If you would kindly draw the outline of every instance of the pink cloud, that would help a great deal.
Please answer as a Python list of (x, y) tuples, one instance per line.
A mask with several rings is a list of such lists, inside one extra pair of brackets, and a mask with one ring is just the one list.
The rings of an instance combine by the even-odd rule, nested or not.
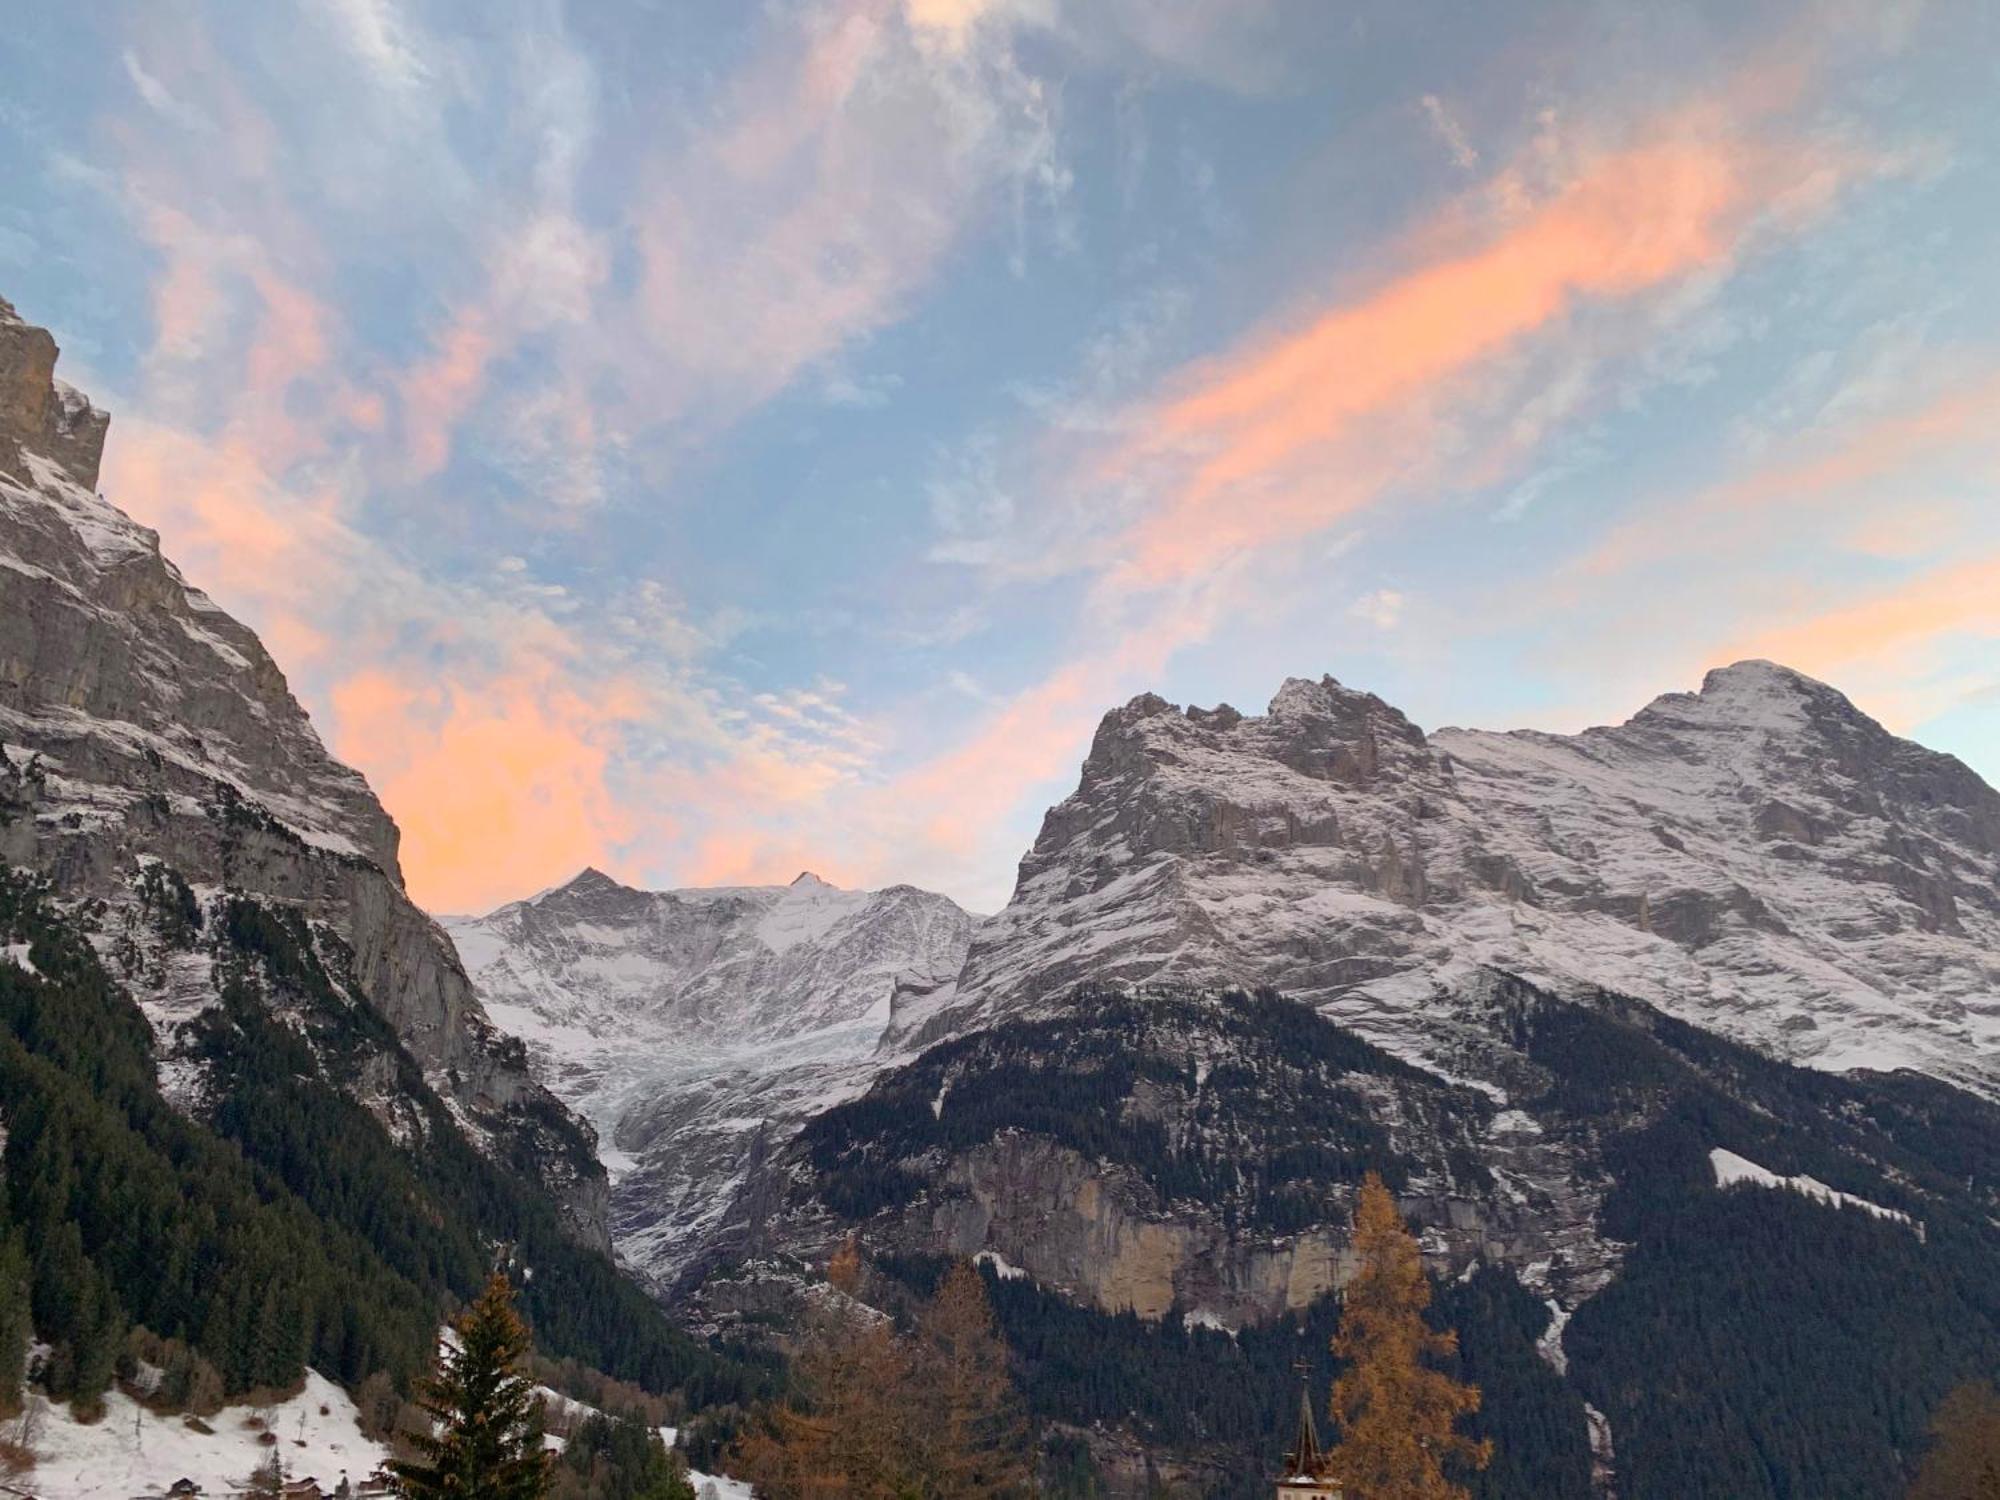
[(426, 358), (402, 374), (396, 385), (412, 478), (420, 480), (441, 472), (449, 459), (455, 430), (483, 392), (497, 343), (484, 308), (474, 307), (458, 313)]
[(1630, 298), (1733, 259), (1754, 219), (1773, 194), (1819, 173), (1825, 164), (1810, 151), (1762, 143), (1720, 128), (1691, 136), (1685, 114), (1645, 144), (1592, 158), (1547, 198), (1512, 214), (1482, 244), (1400, 273), (1377, 288), (1183, 373), (1136, 422), (1148, 433), (1142, 452), (1120, 455), (1118, 464), (1164, 460), (1180, 472), (1166, 499), (1122, 538), (1123, 574), (1135, 586), (1156, 583), (1207, 567), (1218, 553), (1288, 543), (1378, 501), (1436, 445), (1436, 414), (1464, 396), (1464, 383), (1531, 336), (1558, 329), (1579, 303)]
[(405, 880), (413, 898), (432, 909), (485, 909), (591, 862), (622, 864), (613, 851), (628, 843), (641, 825), (608, 782), (622, 729), (638, 714), (640, 698), (628, 684), (605, 683), (587, 697), (568, 688), (530, 658), (478, 683), (442, 682), (410, 669), (369, 668), (340, 681), (331, 691), (336, 751), (368, 767), (381, 796), (399, 817)]

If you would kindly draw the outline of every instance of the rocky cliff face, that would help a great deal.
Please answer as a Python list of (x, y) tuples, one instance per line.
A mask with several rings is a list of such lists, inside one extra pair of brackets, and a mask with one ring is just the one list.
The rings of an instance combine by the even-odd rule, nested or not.
[(812, 1114), (862, 1088), (877, 1069), (875, 1050), (897, 988), (924, 989), (950, 979), (962, 963), (973, 919), (948, 899), (903, 885), (873, 892), (840, 890), (806, 873), (787, 886), (645, 892), (588, 869), (563, 886), (479, 918), (445, 919), (493, 1020), (526, 1043), (537, 1075), (596, 1126), (613, 1179), (612, 1220), (621, 1256), (659, 1286), (669, 1285), (707, 1249), (746, 1174)]
[(1991, 1093), (2000, 1090), (2000, 797), (1959, 761), (1894, 737), (1830, 688), (1770, 663), (1747, 662), (1711, 673), (1699, 693), (1665, 695), (1621, 726), (1571, 735), (1419, 729), (1382, 700), (1327, 680), (1287, 682), (1260, 718), (1139, 698), (1103, 719), (1076, 792), (1049, 812), (1008, 907), (979, 931), (957, 984), (898, 1016), (896, 1035), (919, 1043), (1053, 1005), (1079, 979), (1274, 984), (1404, 1056), (1443, 1065), (1459, 1040), (1442, 1000), (1482, 968), (1522, 975), (1560, 992), (1613, 989), (1791, 1060), (1833, 1069), (1908, 1066)]
[[(47, 874), (65, 899), (94, 906), (100, 934), (153, 1020), (171, 1071), (180, 1029), (216, 997), (215, 965), (209, 957), (168, 951), (150, 914), (166, 890), (197, 914), (233, 892), (299, 911), (322, 942), (337, 944), (355, 996), (382, 1015), (466, 1130), (492, 1153), (541, 1175), (584, 1240), (607, 1246), (604, 1178), (593, 1162), (589, 1135), (528, 1073), (518, 1047), (488, 1023), (448, 939), (403, 893), (394, 824), (358, 773), (331, 758), (256, 635), (223, 612), (161, 555), (158, 538), (93, 492), (108, 418), (53, 377), (55, 342), (0, 304), (0, 812), (0, 858)], [(180, 1079), (187, 1099), (199, 1098), (199, 1078)], [(370, 1102), (395, 1115), (393, 1099)]]
[[(1575, 1303), (1604, 1283), (1618, 1254), (1594, 1229), (1602, 1186), (1585, 1143), (1473, 1088), (1409, 1066), (1281, 997), (1174, 990), (1122, 992), (1087, 986), (1061, 1016), (1009, 1022), (940, 1045), (880, 1076), (866, 1094), (817, 1116), (773, 1165), (778, 1187), (747, 1203), (732, 1225), (739, 1255), (825, 1257), (858, 1221), (870, 1246), (904, 1253), (977, 1255), (1091, 1308), (1157, 1319), (1175, 1311), (1202, 1325), (1236, 1329), (1300, 1311), (1342, 1284), (1352, 1267), (1344, 1222), (1363, 1171), (1382, 1171), (1424, 1233), (1427, 1252), (1453, 1273), (1479, 1262), (1517, 1266), (1538, 1295)], [(1511, 1050), (1507, 1075), (1526, 1092), (1547, 1080)]]

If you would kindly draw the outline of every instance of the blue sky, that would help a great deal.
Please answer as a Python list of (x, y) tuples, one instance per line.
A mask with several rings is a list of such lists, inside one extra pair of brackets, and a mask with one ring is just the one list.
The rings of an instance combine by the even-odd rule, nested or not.
[(1139, 691), (1256, 709), (1285, 675), (1326, 673), (1379, 692), (1423, 723), (1569, 729), (1612, 720), (1740, 655), (1771, 655), (1836, 683), (1889, 724), (2000, 778), (2000, 13), (1981, 3), (1379, 5), (1297, 0), (898, 0), (717, 6), (325, 0), (313, 5), (110, 4), (13, 20), (0, 122), (0, 294), (58, 333), (66, 375), (115, 412), (103, 483), (219, 601), (257, 626), (334, 749), (366, 771), (402, 824), (411, 889), (436, 909), (483, 907), (559, 880), (587, 861), (649, 884), (788, 878), (805, 866), (847, 883), (907, 880), (997, 907), (1045, 806), (1068, 790), (1099, 713)]

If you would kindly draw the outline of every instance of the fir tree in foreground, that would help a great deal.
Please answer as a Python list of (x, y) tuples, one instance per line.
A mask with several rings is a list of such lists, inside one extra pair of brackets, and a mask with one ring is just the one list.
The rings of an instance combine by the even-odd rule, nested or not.
[(1328, 1472), (1342, 1485), (1348, 1500), (1466, 1500), (1470, 1492), (1447, 1477), (1447, 1467), (1484, 1468), (1490, 1457), (1491, 1443), (1476, 1442), (1454, 1430), (1457, 1420), (1479, 1409), (1479, 1388), (1458, 1382), (1433, 1364), (1457, 1351), (1456, 1334), (1431, 1330), (1423, 1316), (1431, 1296), (1418, 1248), (1379, 1175), (1370, 1171), (1361, 1189), (1355, 1216), (1355, 1249), (1361, 1266), (1345, 1290), (1342, 1321), (1332, 1347), (1346, 1367), (1332, 1389), (1331, 1408), (1341, 1439), (1328, 1458)]
[(495, 1272), (478, 1299), (454, 1323), (459, 1345), (441, 1355), (437, 1374), (425, 1383), (419, 1406), (432, 1420), (433, 1431), (408, 1434), (422, 1460), (390, 1464), (403, 1494), (424, 1500), (540, 1500), (548, 1492), (550, 1477), (533, 1386), (518, 1370), (529, 1349), (528, 1333), (514, 1309), (511, 1289), (504, 1275)]

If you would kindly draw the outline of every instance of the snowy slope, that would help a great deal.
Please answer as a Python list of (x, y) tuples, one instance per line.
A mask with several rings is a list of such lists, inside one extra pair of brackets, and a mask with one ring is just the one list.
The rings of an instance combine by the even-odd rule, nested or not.
[(2000, 797), (1959, 761), (1892, 736), (1831, 688), (1771, 663), (1748, 662), (1710, 673), (1699, 693), (1663, 696), (1623, 725), (1570, 736), (1447, 730), (1428, 736), (1387, 703), (1329, 680), (1286, 682), (1263, 717), (1176, 707), (1147, 695), (1104, 718), (1075, 793), (1049, 812), (1008, 907), (979, 930), (957, 985), (897, 1016), (896, 1036), (911, 1045), (1053, 1004), (1079, 978), (1277, 984), (1403, 1055), (1447, 1070), (1459, 1038), (1451, 1008), (1479, 969), (1502, 969), (1561, 990), (1614, 989), (1787, 1059), (1835, 1069), (1911, 1067), (1991, 1093), (2000, 1092)]
[(929, 988), (958, 972), (973, 919), (948, 899), (901, 885), (874, 892), (842, 890), (805, 873), (788, 886), (646, 891), (626, 887), (593, 869), (566, 884), (479, 918), (443, 919), (491, 1018), (526, 1043), (535, 1074), (597, 1127), (602, 1158), (614, 1176), (612, 1222), (620, 1255), (658, 1282), (670, 1280), (724, 1212), (749, 1160), (785, 1138), (796, 1121), (865, 1086), (897, 987)]
[(732, 1204), (750, 1162), (771, 1159), (800, 1122), (935, 1042), (1014, 1016), (1059, 1012), (1078, 983), (1277, 986), (1403, 1057), (1505, 1101), (1492, 1022), (1496, 975), (1512, 973), (1557, 993), (1615, 990), (1789, 1060), (1835, 1069), (1912, 1067), (1990, 1094), (2000, 1093), (2000, 797), (1961, 763), (1890, 735), (1831, 688), (1765, 662), (1713, 671), (1699, 693), (1662, 696), (1623, 725), (1570, 735), (1420, 729), (1387, 702), (1329, 680), (1285, 682), (1264, 716), (1177, 707), (1148, 694), (1105, 716), (1073, 794), (1049, 811), (1006, 909), (981, 922), (918, 892), (838, 893), (805, 876), (790, 889), (633, 892), (596, 873), (482, 919), (448, 923), (492, 1015), (528, 1041), (540, 1077), (597, 1124), (618, 1183), (615, 1225), (621, 1252), (665, 1282), (756, 1215)]
[(1759, 1187), (1793, 1191), (1833, 1207), (1855, 1207), (1876, 1217), (1914, 1225), (1908, 1214), (1881, 1206), (1866, 1199), (1836, 1190), (1808, 1175), (1779, 1175), (1736, 1153), (1723, 1148), (1713, 1148), (1709, 1154), (1717, 1185), (1726, 1188), (1745, 1184)]
[[(176, 1479), (190, 1478), (208, 1495), (230, 1494), (276, 1451), (290, 1480), (314, 1478), (329, 1492), (344, 1475), (358, 1485), (391, 1457), (386, 1448), (361, 1434), (356, 1408), (344, 1390), (310, 1370), (301, 1393), (269, 1408), (229, 1407), (207, 1420), (208, 1433), (190, 1427), (182, 1416), (156, 1416), (116, 1389), (107, 1395), (105, 1418), (89, 1426), (77, 1423), (66, 1408), (33, 1394), (36, 1464), (23, 1483), (42, 1500), (125, 1500), (134, 1495), (163, 1493)], [(278, 1437), (274, 1445), (259, 1441), (267, 1432)]]

